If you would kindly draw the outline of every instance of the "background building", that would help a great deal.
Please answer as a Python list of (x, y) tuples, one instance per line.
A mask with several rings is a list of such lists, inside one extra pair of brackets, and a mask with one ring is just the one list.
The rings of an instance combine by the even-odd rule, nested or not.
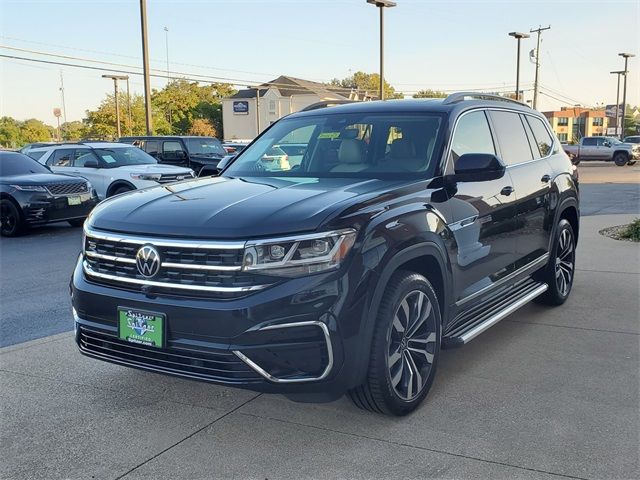
[(236, 94), (222, 100), (224, 140), (247, 140), (255, 138), (257, 134), (282, 117), (291, 113), (299, 111), (307, 106), (321, 101), (334, 100), (360, 99), (356, 93), (341, 87), (334, 87), (319, 83), (287, 76), (281, 76), (273, 80), (253, 88), (241, 90)]
[(561, 142), (577, 142), (581, 138), (585, 136), (601, 136), (606, 135), (610, 119), (606, 117), (604, 110), (597, 110), (578, 107), (563, 107), (558, 111), (553, 111), (543, 112), (549, 123)]

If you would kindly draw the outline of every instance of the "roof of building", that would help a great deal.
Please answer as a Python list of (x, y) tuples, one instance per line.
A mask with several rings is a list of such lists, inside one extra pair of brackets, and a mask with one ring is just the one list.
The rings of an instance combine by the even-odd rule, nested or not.
[(333, 87), (320, 83), (282, 75), (273, 80), (262, 84), (256, 88), (252, 88), (241, 90), (230, 98), (235, 99), (256, 98), (256, 90), (259, 90), (260, 97), (263, 97), (268, 89), (273, 88), (277, 89), (282, 97), (290, 97), (294, 95), (303, 95), (314, 94), (322, 98), (338, 100), (347, 99), (344, 95), (344, 88), (340, 87)]

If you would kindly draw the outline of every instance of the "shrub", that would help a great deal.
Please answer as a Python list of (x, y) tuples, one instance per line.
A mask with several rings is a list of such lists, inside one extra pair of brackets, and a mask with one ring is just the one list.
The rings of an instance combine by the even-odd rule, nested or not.
[(620, 233), (621, 238), (629, 239), (633, 241), (640, 242), (640, 218), (638, 218), (625, 227)]

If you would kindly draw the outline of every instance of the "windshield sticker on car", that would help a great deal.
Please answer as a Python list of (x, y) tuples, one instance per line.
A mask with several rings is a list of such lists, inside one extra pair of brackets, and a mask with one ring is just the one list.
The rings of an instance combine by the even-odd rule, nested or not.
[(341, 132), (324, 132), (320, 134), (319, 134), (318, 138), (321, 139), (327, 139), (325, 138), (334, 139), (338, 137), (339, 137), (340, 133)]
[(116, 159), (111, 156), (112, 155), (103, 155), (102, 158), (106, 163), (116, 163)]

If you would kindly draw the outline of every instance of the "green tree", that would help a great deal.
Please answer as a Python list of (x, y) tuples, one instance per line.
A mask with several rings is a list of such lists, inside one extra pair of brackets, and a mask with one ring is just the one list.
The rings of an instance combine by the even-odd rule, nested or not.
[[(335, 79), (331, 80), (330, 85), (335, 86), (339, 86), (345, 88), (353, 88), (358, 90), (362, 93), (366, 92), (370, 95), (378, 96), (380, 77), (378, 73), (367, 73), (359, 71), (350, 76), (343, 79)], [(395, 89), (385, 80), (384, 84), (385, 98), (403, 98), (402, 93), (396, 93)]]
[(625, 121), (624, 125), (625, 127), (623, 137), (627, 136), (638, 135), (639, 130), (640, 126), (640, 114), (635, 116), (632, 114), (639, 109), (637, 107), (633, 107), (627, 104), (625, 114)]
[(19, 122), (11, 117), (3, 116), (5, 117), (0, 118), (0, 145), (9, 148), (17, 148), (23, 144), (22, 138), (22, 134)]
[(70, 122), (66, 122), (61, 125), (62, 138), (66, 141), (76, 141), (81, 139), (86, 136), (87, 128), (85, 124), (81, 121), (72, 121)]
[(447, 93), (430, 89), (424, 89), (417, 92), (417, 93), (413, 95), (413, 98), (445, 98), (449, 95)]
[(26, 143), (49, 141), (53, 138), (53, 128), (36, 119), (29, 119), (21, 124), (21, 140)]

